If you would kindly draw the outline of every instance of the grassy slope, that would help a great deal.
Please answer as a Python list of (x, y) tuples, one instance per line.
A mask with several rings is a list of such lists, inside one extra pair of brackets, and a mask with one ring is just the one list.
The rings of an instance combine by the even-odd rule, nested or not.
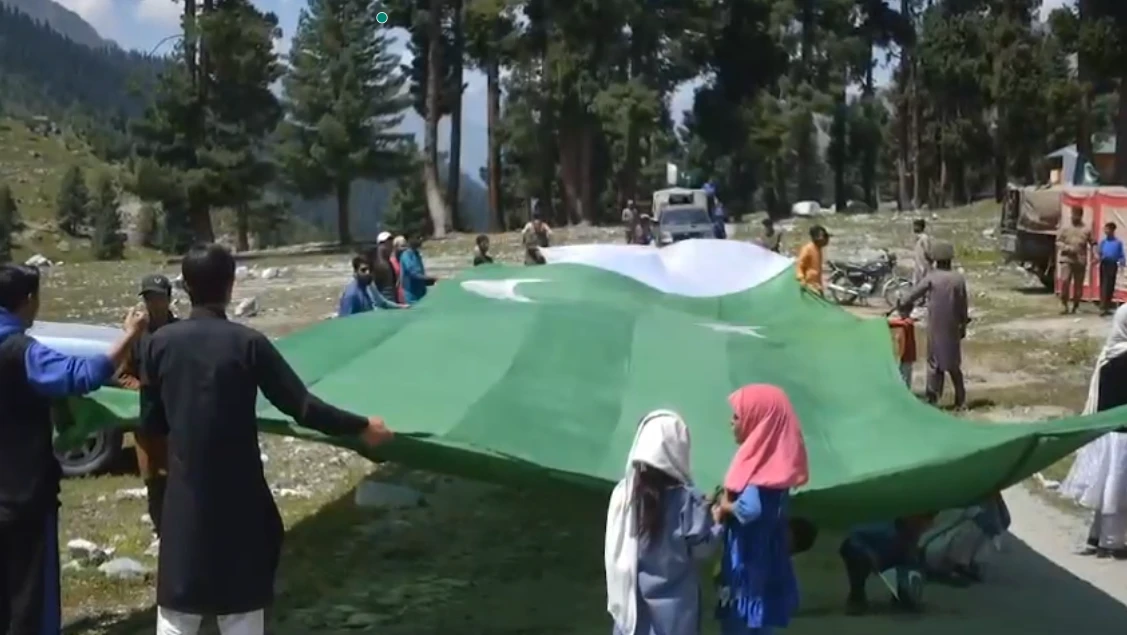
[[(21, 217), (28, 228), (17, 238), (16, 259), (21, 260), (37, 252), (54, 260), (85, 261), (91, 259), (88, 239), (64, 236), (55, 225), (55, 203), (62, 178), (70, 166), (77, 165), (85, 171), (92, 192), (98, 175), (110, 172), (116, 174), (116, 169), (95, 157), (83, 142), (69, 135), (44, 135), (31, 129), (21, 121), (8, 118), (0, 118), (0, 182), (11, 187), (15, 196)], [(134, 257), (151, 255), (131, 249), (126, 256)]]

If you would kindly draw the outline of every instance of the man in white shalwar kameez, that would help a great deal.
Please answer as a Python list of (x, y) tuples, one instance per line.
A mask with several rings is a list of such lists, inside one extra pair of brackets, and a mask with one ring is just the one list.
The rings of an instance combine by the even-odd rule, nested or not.
[[(1127, 437), (1126, 433), (1114, 432), (1106, 434), (1084, 447), (1078, 454), (1068, 476), (1061, 487), (1061, 492), (1084, 507), (1094, 511), (1094, 516), (1082, 554), (1127, 559)], [(1123, 305), (1116, 311), (1108, 338), (1097, 360), (1090, 383), (1087, 401), (1082, 414), (1092, 414), (1100, 410), (1100, 370), (1109, 362), (1127, 353), (1127, 305)]]

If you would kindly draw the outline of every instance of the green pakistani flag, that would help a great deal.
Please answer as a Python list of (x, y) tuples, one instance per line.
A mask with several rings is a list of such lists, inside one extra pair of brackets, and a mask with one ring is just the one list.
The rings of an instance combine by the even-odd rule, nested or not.
[[(789, 259), (737, 241), (693, 240), (662, 248), (598, 245), (545, 249), (550, 264), (537, 267), (480, 266), (436, 285), (425, 300), (408, 311), (380, 311), (324, 322), (279, 340), (277, 346), (317, 396), (359, 414), (383, 416), (399, 436), (393, 443), (367, 455), (423, 469), (514, 484), (543, 479), (605, 489), (621, 478), (638, 421), (651, 410), (668, 407), (681, 413), (691, 429), (694, 479), (703, 490), (721, 482), (734, 448), (727, 394), (744, 384), (764, 382), (779, 385), (789, 394), (801, 420), (809, 456), (811, 481), (795, 494), (794, 513), (831, 526), (966, 505), (1030, 476), (1127, 419), (1122, 410), (1049, 422), (1005, 425), (962, 420), (921, 403), (901, 382), (886, 322), (858, 318), (800, 289)], [(72, 439), (96, 426), (136, 418), (136, 394), (104, 389), (73, 407), (78, 424), (66, 435)], [(362, 449), (348, 440), (333, 440), (293, 426), (263, 399), (259, 410), (264, 429)]]

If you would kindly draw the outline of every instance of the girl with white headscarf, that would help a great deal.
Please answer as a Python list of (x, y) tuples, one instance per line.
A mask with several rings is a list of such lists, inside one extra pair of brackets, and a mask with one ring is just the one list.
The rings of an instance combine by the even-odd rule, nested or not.
[(613, 618), (615, 635), (697, 635), (700, 631), (700, 585), (695, 561), (707, 557), (722, 528), (713, 523), (709, 500), (692, 485), (690, 465), (690, 439), (687, 426), (679, 415), (670, 411), (660, 410), (649, 413), (640, 423), (627, 461), (624, 479), (619, 482), (612, 493), (608, 511), (604, 554), (609, 612)]
[[(1095, 512), (1087, 543), (1080, 553), (1127, 560), (1127, 434), (1114, 432), (1103, 436), (1084, 447), (1078, 454), (1068, 476), (1060, 488), (1062, 493)], [(1127, 404), (1127, 305), (1121, 305), (1114, 315), (1111, 331), (1097, 361), (1090, 383), (1088, 397), (1082, 414), (1090, 414)]]

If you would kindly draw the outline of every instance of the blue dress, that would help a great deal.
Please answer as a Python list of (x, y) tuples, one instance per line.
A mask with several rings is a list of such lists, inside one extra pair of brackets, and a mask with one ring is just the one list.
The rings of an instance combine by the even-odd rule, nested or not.
[[(713, 523), (709, 503), (703, 494), (689, 487), (679, 486), (667, 489), (662, 498), (663, 510), (662, 529), (657, 536), (646, 538), (639, 546), (637, 580), (638, 602), (635, 635), (700, 635), (701, 591), (697, 561), (708, 558), (723, 528)], [(614, 635), (626, 635), (615, 626)]]
[(724, 549), (718, 580), (719, 598), (716, 615), (724, 635), (766, 635), (772, 628), (785, 628), (797, 609), (799, 594), (788, 545), (788, 491), (759, 488), (750, 485), (738, 497), (733, 506), (733, 515), (725, 522)]

